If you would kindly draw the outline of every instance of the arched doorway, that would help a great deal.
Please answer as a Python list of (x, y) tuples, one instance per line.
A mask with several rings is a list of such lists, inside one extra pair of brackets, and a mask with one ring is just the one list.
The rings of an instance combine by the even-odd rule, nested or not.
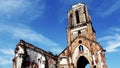
[(86, 65), (87, 66), (87, 68), (91, 68), (89, 67), (87, 65), (89, 64), (89, 61), (83, 56), (82, 56), (78, 59), (77, 64), (77, 68), (86, 68)]
[(90, 68), (90, 64), (88, 64), (84, 67), (86, 68)]

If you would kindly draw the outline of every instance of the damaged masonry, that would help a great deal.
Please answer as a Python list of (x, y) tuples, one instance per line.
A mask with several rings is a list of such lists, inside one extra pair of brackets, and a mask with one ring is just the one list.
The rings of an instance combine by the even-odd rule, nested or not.
[(92, 22), (90, 17), (88, 13), (87, 7), (86, 5), (82, 3), (78, 3), (78, 4), (73, 5), (71, 9), (68, 13), (68, 18), (67, 35), (67, 47), (57, 56), (55, 56), (47, 52), (42, 49), (32, 45), (22, 40), (17, 44), (15, 51), (15, 57), (13, 59), (13, 68), (85, 68), (88, 63), (91, 66), (88, 68), (107, 68), (105, 56), (105, 51), (102, 47), (96, 40), (95, 31), (92, 25)]
[(26, 42), (22, 40), (21, 39), (15, 50), (15, 58), (13, 59), (14, 65), (13, 63), (13, 68), (56, 68), (57, 60), (56, 62), (57, 58), (57, 57), (54, 56), (39, 48), (34, 46), (33, 45)]

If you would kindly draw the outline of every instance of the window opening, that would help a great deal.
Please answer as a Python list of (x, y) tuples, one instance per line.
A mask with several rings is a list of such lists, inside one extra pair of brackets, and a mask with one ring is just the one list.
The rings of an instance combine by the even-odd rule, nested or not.
[(76, 19), (77, 23), (80, 23), (79, 17), (79, 13), (78, 10), (74, 13), (76, 13)]
[(79, 40), (79, 44), (83, 43), (81, 42), (83, 41)]
[(79, 29), (78, 34), (78, 35), (82, 33), (81, 32)]
[(81, 44), (79, 47), (80, 52), (81, 51), (83, 51), (83, 46)]
[(73, 17), (71, 13), (70, 15), (70, 26), (73, 26), (72, 19)]

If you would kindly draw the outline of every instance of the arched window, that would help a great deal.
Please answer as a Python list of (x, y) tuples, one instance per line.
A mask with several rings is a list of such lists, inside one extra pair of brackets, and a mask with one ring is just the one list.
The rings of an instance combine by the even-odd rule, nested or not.
[(78, 35), (82, 33), (80, 32), (82, 31), (78, 30)]
[(75, 13), (76, 15), (76, 22), (79, 23), (80, 23), (79, 14), (78, 10), (77, 9)]
[(79, 47), (80, 52), (81, 51), (83, 51), (83, 46), (81, 44)]

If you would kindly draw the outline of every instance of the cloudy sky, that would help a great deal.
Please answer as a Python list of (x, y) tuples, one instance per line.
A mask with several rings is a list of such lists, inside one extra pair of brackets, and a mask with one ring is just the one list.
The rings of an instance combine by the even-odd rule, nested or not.
[(66, 35), (67, 17), (67, 13), (70, 9), (72, 7), (70, 6), (79, 2), (84, 2), (87, 4), (89, 13), (91, 15), (92, 19), (93, 27), (95, 28), (96, 32), (96, 36), (98, 41), (103, 47), (103, 48), (107, 50), (106, 55), (106, 57), (108, 68), (119, 68), (120, 58), (120, 15), (120, 0), (109, 0), (109, 3), (108, 0), (62, 0), (0, 0), (0, 62), (0, 68), (12, 68), (12, 59), (14, 56), (14, 50), (16, 46), (20, 39), (22, 39), (36, 46), (46, 50), (47, 51), (51, 51), (55, 54), (59, 54), (67, 45), (66, 40)]

